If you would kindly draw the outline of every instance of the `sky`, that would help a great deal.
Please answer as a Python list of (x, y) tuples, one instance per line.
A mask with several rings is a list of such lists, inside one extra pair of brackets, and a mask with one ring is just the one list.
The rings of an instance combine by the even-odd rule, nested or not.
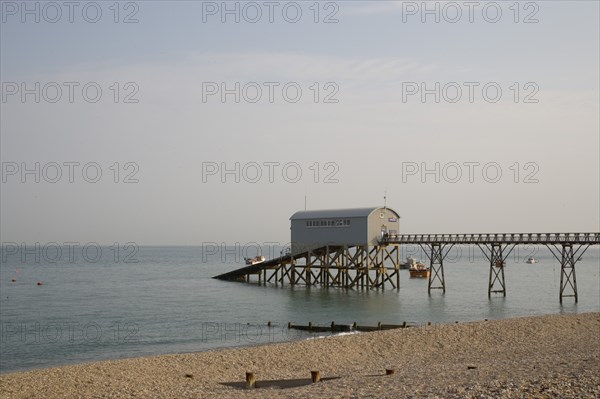
[(385, 204), (401, 214), (401, 233), (588, 232), (600, 230), (600, 200), (599, 3), (595, 1), (476, 2), (347, 1), (247, 2), (155, 1), (107, 2), (1, 2), (0, 36), (1, 119), (0, 136), (2, 169), (0, 234), (2, 243), (95, 242), (105, 244), (133, 242), (139, 245), (184, 245), (289, 242), (289, 217), (298, 210), (376, 206)]

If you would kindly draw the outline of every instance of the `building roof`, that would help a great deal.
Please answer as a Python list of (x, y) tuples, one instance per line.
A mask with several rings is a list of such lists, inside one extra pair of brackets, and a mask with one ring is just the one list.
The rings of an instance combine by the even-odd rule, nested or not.
[[(299, 211), (293, 214), (289, 220), (315, 219), (330, 218), (343, 218), (368, 217), (370, 214), (379, 209), (384, 209), (381, 207), (367, 207), (363, 208), (336, 209), (324, 210), (315, 210)], [(388, 207), (386, 209), (392, 212), (399, 217), (398, 213), (392, 209)]]

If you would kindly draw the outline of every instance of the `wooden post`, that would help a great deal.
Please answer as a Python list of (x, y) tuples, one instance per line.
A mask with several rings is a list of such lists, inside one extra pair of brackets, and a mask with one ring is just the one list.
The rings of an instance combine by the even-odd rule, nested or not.
[(252, 372), (246, 372), (246, 388), (251, 389), (255, 388), (256, 387), (256, 383), (254, 373)]
[(293, 287), (296, 283), (296, 275), (295, 264), (292, 260), (291, 269), (291, 276), (289, 277), (290, 279), (290, 283)]
[(366, 255), (366, 260), (365, 264), (366, 270), (366, 288), (369, 289), (371, 285), (370, 276), (370, 269), (369, 271), (370, 263), (370, 258), (369, 247), (367, 243), (365, 255)]
[(320, 381), (321, 380), (320, 371), (311, 371), (311, 377), (312, 383), (316, 383)]
[(324, 261), (325, 264), (328, 268), (332, 266), (332, 262), (329, 245), (327, 245), (325, 250)]
[(396, 247), (396, 266), (395, 264), (396, 270), (396, 280), (397, 290), (400, 290), (400, 250), (399, 243)]
[(385, 290), (385, 282), (386, 284), (385, 277), (385, 252), (387, 251), (387, 247), (383, 246), (379, 246), (381, 254), (381, 266), (380, 264), (381, 270), (381, 286), (382, 290)]
[(344, 287), (347, 288), (348, 288), (349, 284), (349, 272), (347, 266), (346, 267), (344, 270)]

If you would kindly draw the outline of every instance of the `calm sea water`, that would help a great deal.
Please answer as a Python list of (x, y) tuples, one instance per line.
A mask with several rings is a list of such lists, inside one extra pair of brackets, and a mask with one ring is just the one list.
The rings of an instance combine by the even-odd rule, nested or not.
[[(409, 279), (408, 271), (401, 271), (401, 290), (370, 290), (248, 284), (213, 280), (212, 276), (243, 266), (241, 256), (233, 249), (222, 254), (203, 254), (202, 247), (143, 247), (129, 258), (137, 263), (124, 262), (129, 250), (116, 255), (114, 249), (104, 247), (100, 259), (83, 258), (81, 248), (70, 257), (65, 253), (54, 262), (49, 262), (55, 255), (47, 253), (37, 258), (28, 254), (24, 263), (18, 255), (4, 254), (0, 266), (0, 322), (1, 326), (0, 373), (74, 363), (158, 354), (202, 351), (221, 347), (249, 345), (307, 338), (307, 334), (287, 329), (287, 322), (321, 324), (338, 323), (374, 325), (379, 321), (392, 324), (405, 321), (414, 323), (466, 321), (534, 315), (600, 311), (600, 261), (598, 248), (590, 248), (577, 265), (579, 304), (567, 297), (561, 307), (558, 301), (560, 266), (546, 248), (521, 249), (510, 256), (506, 270), (507, 296), (487, 296), (488, 267), (478, 249), (464, 247), (451, 253), (445, 265), (447, 289), (445, 294), (438, 292), (427, 295), (427, 280)], [(532, 265), (525, 264), (524, 260), (533, 252), (540, 263)], [(266, 321), (272, 321), (272, 328), (267, 328)]]

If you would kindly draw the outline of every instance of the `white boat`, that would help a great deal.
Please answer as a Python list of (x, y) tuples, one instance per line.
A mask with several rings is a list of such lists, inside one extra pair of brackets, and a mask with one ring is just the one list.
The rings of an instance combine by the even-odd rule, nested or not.
[(253, 265), (261, 263), (265, 261), (266, 259), (264, 256), (260, 255), (257, 256), (253, 258), (244, 258), (246, 263), (246, 265)]
[(418, 262), (412, 256), (408, 256), (406, 259), (406, 262), (400, 264), (400, 269), (410, 269), (411, 267), (415, 267)]
[(526, 262), (528, 264), (534, 264), (539, 262), (534, 258), (532, 257), (529, 257)]

